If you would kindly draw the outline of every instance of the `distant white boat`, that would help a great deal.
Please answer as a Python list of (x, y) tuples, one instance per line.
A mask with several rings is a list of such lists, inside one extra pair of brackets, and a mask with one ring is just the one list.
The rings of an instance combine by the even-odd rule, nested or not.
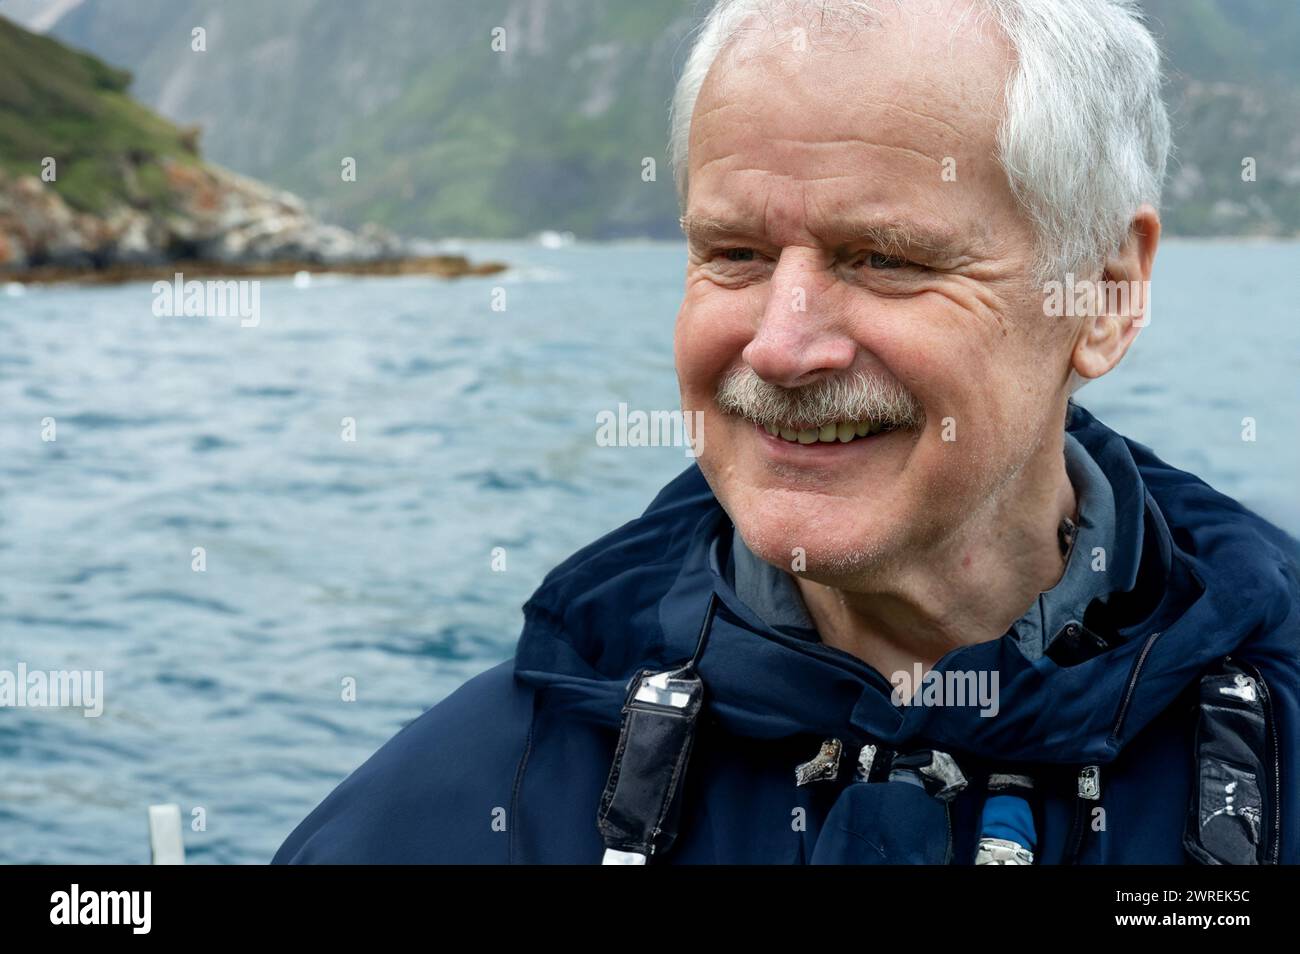
[(312, 280), (312, 274), (308, 271), (302, 270), (295, 273), (293, 277), (293, 285), (295, 288), (302, 289), (310, 287)]
[(18, 282), (9, 282), (5, 284), (5, 294), (10, 297), (20, 297), (26, 293), (26, 289), (24, 285)]
[(543, 248), (554, 249), (565, 247), (573, 244), (576, 236), (570, 231), (561, 232), (549, 230), (544, 230), (537, 234), (536, 240)]

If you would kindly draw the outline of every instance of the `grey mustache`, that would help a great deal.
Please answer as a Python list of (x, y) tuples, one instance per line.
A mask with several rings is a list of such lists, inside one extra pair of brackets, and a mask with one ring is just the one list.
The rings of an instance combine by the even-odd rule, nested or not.
[(851, 374), (824, 379), (796, 388), (787, 388), (765, 381), (751, 368), (743, 368), (728, 375), (719, 386), (715, 400), (720, 409), (762, 426), (790, 427), (796, 429), (816, 428), (841, 421), (869, 421), (891, 428), (916, 428), (925, 425), (925, 413), (918, 400), (893, 379), (860, 371)]

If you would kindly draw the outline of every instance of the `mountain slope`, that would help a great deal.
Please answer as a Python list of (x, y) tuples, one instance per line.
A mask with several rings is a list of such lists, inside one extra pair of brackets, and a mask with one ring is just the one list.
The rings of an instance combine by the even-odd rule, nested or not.
[[(1143, 0), (1153, 31), (1168, 54), (1168, 92), (1176, 149), (1170, 166), (1163, 218), (1168, 233), (1179, 235), (1300, 235), (1300, 56), (1300, 4), (1275, 0)], [(1242, 162), (1252, 158), (1257, 166), (1255, 181), (1242, 181)]]
[[(303, 194), (318, 210), (352, 224), (371, 218), (409, 234), (509, 236), (553, 227), (592, 237), (676, 234), (676, 208), (665, 153), (668, 102), (690, 30), (710, 0), (393, 0), (364, 9), (344, 0), (93, 0), (74, 5), (52, 28), (56, 36), (134, 70), (134, 93), (169, 117), (204, 127), (206, 147), (214, 160)], [(1270, 0), (1145, 0), (1156, 32), (1167, 52), (1178, 153), (1172, 166), (1165, 222), (1173, 234), (1300, 234), (1300, 58), (1300, 4)], [(1241, 158), (1258, 161), (1258, 182), (1241, 182)], [(357, 160), (356, 182), (343, 181), (339, 166), (346, 156)], [(191, 29), (207, 30), (207, 52), (191, 50)], [(656, 182), (642, 181), (642, 160), (656, 161)], [(495, 27), (505, 28), (506, 52), (492, 51)]]
[[(676, 229), (675, 202), (663, 152), (674, 59), (691, 19), (692, 3), (669, 0), (609, 4), (584, 0), (388, 0), (380, 15), (358, 13), (353, 3), (333, 0), (97, 0), (74, 9), (57, 23), (53, 35), (114, 62), (132, 64), (135, 94), (167, 115), (203, 126), (205, 148), (213, 160), (296, 191), (345, 224), (371, 218), (411, 234), (515, 235), (543, 228), (569, 229), (583, 235), (672, 234)], [(207, 52), (192, 52), (189, 37), (195, 25), (207, 29)], [(339, 165), (345, 156), (357, 159), (357, 181), (343, 182)], [(657, 161), (656, 182), (641, 181), (642, 158)], [(492, 50), (492, 28), (505, 28), (506, 51)]]

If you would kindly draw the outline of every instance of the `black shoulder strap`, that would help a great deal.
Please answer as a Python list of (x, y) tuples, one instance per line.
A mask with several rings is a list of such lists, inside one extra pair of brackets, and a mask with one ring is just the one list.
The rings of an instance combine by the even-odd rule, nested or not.
[(1255, 666), (1229, 655), (1201, 677), (1194, 738), (1195, 774), (1183, 841), (1185, 849), (1195, 861), (1207, 864), (1278, 864), (1280, 851), (1281, 777), (1276, 725), (1268, 688)]
[(642, 865), (669, 849), (677, 837), (684, 781), (693, 745), (697, 718), (703, 705), (704, 687), (697, 668), (705, 650), (718, 604), (717, 593), (711, 593), (693, 657), (684, 665), (661, 673), (643, 669), (630, 680), (616, 752), (599, 806), (597, 825), (606, 849), (602, 865)]

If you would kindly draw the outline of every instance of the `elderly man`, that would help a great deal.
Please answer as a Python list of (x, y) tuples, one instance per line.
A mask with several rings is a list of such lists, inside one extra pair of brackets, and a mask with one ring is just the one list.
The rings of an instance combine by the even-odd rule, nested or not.
[[(1144, 323), (1169, 136), (1156, 47), (1129, 0), (966, 0), (962, 2), (721, 0), (702, 27), (675, 94), (671, 144), (690, 255), (674, 343), (683, 409), (702, 412), (702, 455), (636, 519), (557, 567), (528, 603), (516, 658), (479, 676), (403, 730), (301, 823), (276, 856), (284, 862), (857, 863), (1294, 863), (1300, 860), (1300, 617), (1293, 541), (1240, 506), (1102, 425), (1070, 399), (1075, 389), (1116, 367)], [(1061, 286), (1092, 290), (1063, 311), (1051, 302)]]

